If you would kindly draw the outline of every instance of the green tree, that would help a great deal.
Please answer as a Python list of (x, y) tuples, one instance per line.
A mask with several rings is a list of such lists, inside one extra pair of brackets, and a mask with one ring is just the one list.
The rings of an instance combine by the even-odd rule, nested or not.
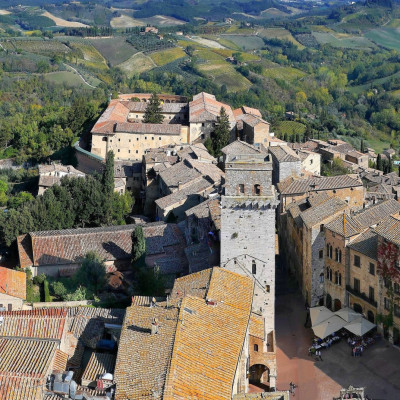
[(105, 282), (106, 276), (106, 268), (104, 262), (99, 255), (94, 252), (88, 252), (82, 262), (80, 268), (77, 273), (77, 280), (88, 288), (92, 288), (96, 295), (103, 287)]
[(64, 300), (65, 297), (67, 293), (67, 290), (62, 282), (58, 281), (56, 281), (51, 284), (51, 289), (53, 294), (59, 298), (60, 300)]
[(0, 181), (0, 206), (4, 206), (7, 204), (8, 198), (7, 194), (8, 188), (8, 187), (7, 183), (1, 180)]
[(378, 170), (383, 171), (383, 165), (382, 161), (381, 154), (378, 154), (377, 158), (376, 167)]
[(365, 153), (365, 146), (364, 141), (365, 140), (361, 139), (360, 151), (361, 153)]
[(132, 240), (132, 251), (131, 253), (132, 265), (136, 267), (136, 266), (140, 267), (145, 265), (146, 248), (146, 244), (143, 230), (141, 226), (136, 226), (132, 232), (131, 236)]
[(221, 149), (225, 147), (225, 146), (229, 144), (230, 134), (230, 125), (228, 116), (224, 107), (221, 107), (220, 114), (217, 118), (217, 125), (213, 137), (212, 136), (214, 155), (217, 157), (221, 156)]
[(162, 114), (162, 110), (161, 103), (156, 93), (153, 93), (147, 106), (146, 109), (144, 116), (143, 122), (146, 123), (160, 124), (164, 121), (164, 116)]
[(105, 167), (103, 171), (102, 180), (104, 200), (104, 215), (106, 224), (110, 226), (112, 219), (112, 209), (114, 193), (114, 155), (113, 151), (109, 151), (107, 154)]

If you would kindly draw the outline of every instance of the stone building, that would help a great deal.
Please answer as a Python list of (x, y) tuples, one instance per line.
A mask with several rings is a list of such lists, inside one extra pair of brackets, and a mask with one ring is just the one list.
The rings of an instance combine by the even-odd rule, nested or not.
[(14, 270), (8, 268), (0, 267), (0, 308), (4, 308), (9, 311), (16, 310), (22, 310), (24, 301), (26, 298), (26, 273)]
[(268, 154), (245, 154), (227, 155), (225, 166), (226, 181), (224, 194), (221, 199), (221, 267), (253, 278), (255, 283), (253, 306), (253, 311), (264, 319), (264, 329), (266, 340), (263, 345), (264, 361), (260, 364), (250, 366), (250, 370), (254, 373), (253, 378), (255, 382), (266, 383), (263, 371), (269, 371), (269, 387), (276, 387), (276, 368), (274, 338), (275, 272), (275, 215), (278, 204), (272, 180), (272, 163)]
[(275, 185), (289, 177), (295, 176), (300, 177), (301, 175), (301, 159), (290, 147), (286, 146), (275, 146), (267, 148), (272, 157), (273, 167), (273, 182)]
[(302, 175), (320, 176), (321, 172), (321, 154), (306, 150), (297, 150), (296, 153), (300, 158), (301, 162), (301, 169)]
[(81, 172), (70, 165), (65, 166), (60, 164), (54, 164), (49, 165), (39, 165), (39, 176), (38, 191), (38, 195), (42, 195), (45, 191), (45, 190), (54, 185), (60, 185), (61, 179), (66, 176), (72, 178), (81, 177), (85, 177), (85, 173)]

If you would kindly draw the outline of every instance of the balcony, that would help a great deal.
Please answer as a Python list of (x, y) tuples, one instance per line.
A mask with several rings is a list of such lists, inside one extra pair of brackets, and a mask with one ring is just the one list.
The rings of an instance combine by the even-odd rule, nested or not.
[(370, 299), (364, 292), (362, 293), (359, 292), (354, 289), (349, 285), (346, 285), (346, 290), (353, 295), (367, 302), (376, 308), (377, 308), (377, 301)]

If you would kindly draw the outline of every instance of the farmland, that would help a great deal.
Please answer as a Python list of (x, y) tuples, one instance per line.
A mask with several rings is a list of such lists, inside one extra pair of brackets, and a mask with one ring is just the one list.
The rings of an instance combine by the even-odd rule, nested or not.
[(59, 71), (61, 72), (56, 72), (45, 74), (44, 73), (44, 77), (47, 81), (58, 84), (66, 84), (66, 85), (75, 87), (82, 86), (88, 87), (79, 76), (78, 74), (74, 73), (71, 71)]
[(400, 28), (390, 27), (383, 27), (371, 30), (365, 34), (365, 37), (369, 39), (378, 45), (390, 49), (400, 50)]
[(148, 56), (140, 52), (135, 54), (128, 59), (124, 62), (118, 65), (119, 68), (126, 73), (129, 78), (135, 74), (138, 74), (149, 70), (156, 66), (152, 59)]
[(73, 21), (68, 21), (61, 18), (55, 16), (50, 13), (51, 12), (46, 11), (46, 12), (41, 15), (48, 18), (49, 18), (55, 22), (56, 26), (67, 27), (87, 27), (89, 26), (82, 23)]
[(264, 47), (264, 41), (260, 37), (253, 35), (232, 35), (223, 34), (221, 37), (232, 42), (236, 45), (241, 49), (246, 50), (244, 51), (251, 50), (259, 49), (263, 47)]
[(284, 67), (278, 66), (276, 67), (270, 67), (263, 69), (262, 74), (263, 76), (274, 79), (279, 79), (287, 81), (294, 81), (305, 76), (306, 74), (302, 71), (298, 69), (291, 67)]
[(33, 38), (31, 39), (25, 38), (23, 39), (13, 39), (7, 40), (2, 42), (3, 47), (8, 50), (13, 51), (24, 51), (32, 53), (48, 55), (61, 54), (67, 54), (70, 50), (66, 45), (58, 41)]
[(172, 48), (170, 49), (169, 49), (153, 53), (150, 54), (150, 58), (154, 61), (154, 63), (160, 66), (167, 64), (175, 60), (186, 56), (186, 53), (180, 48)]
[(374, 49), (376, 46), (368, 38), (360, 36), (355, 36), (344, 34), (336, 34), (324, 32), (313, 32), (313, 35), (320, 44), (329, 44), (335, 47), (341, 48), (358, 49), (365, 49), (363, 50)]
[(304, 134), (306, 130), (306, 126), (304, 124), (294, 121), (282, 121), (273, 127), (273, 129), (277, 135), (278, 134), (281, 138), (285, 135), (289, 136), (297, 134), (302, 135)]
[(263, 38), (270, 39), (275, 39), (286, 40), (291, 42), (298, 46), (301, 50), (305, 47), (297, 41), (292, 35), (289, 31), (283, 28), (263, 28), (258, 31), (258, 35)]
[(103, 57), (113, 66), (120, 64), (124, 62), (129, 59), (129, 58), (138, 51), (134, 47), (124, 40), (124, 38), (118, 37), (114, 37), (112, 38), (107, 38), (85, 39), (96, 48)]
[(140, 26), (145, 26), (145, 22), (138, 20), (126, 15), (122, 15), (118, 17), (114, 17), (110, 22), (111, 27), (114, 28), (128, 28)]

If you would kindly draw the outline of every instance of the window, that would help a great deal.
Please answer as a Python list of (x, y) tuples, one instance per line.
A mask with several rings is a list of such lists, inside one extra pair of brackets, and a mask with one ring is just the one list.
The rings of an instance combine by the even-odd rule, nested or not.
[(335, 250), (335, 261), (338, 262), (339, 260), (339, 251), (337, 247)]
[(161, 137), (159, 137), (160, 142), (161, 141)]
[(322, 272), (320, 275), (320, 283), (323, 283), (324, 281), (324, 275)]
[(332, 257), (333, 251), (333, 249), (331, 245), (329, 248), (329, 258), (332, 259), (333, 255)]
[(320, 232), (323, 232), (324, 228), (324, 224), (321, 224), (320, 227)]
[(152, 140), (154, 140), (154, 137), (152, 137)]
[(256, 263), (253, 259), (252, 264), (252, 274), (255, 275), (256, 273), (256, 268), (257, 270), (256, 265)]
[(375, 275), (375, 265), (372, 263), (370, 263), (369, 266), (369, 272), (371, 275)]
[(145, 140), (147, 140), (147, 137), (145, 137)]
[(138, 150), (136, 150), (136, 154), (138, 154)]
[(129, 139), (129, 143), (131, 143), (131, 139)]
[(360, 268), (361, 266), (360, 261), (360, 257), (358, 255), (354, 255), (354, 266), (355, 266)]
[(255, 195), (260, 195), (261, 193), (261, 186), (259, 184), (255, 184), (257, 185), (254, 185), (254, 191)]
[(107, 137), (103, 137), (102, 140), (103, 141), (107, 141)]
[(326, 249), (326, 256), (329, 257), (329, 244), (327, 244)]
[(12, 304), (8, 304), (8, 311), (11, 312), (12, 310)]
[(339, 273), (338, 284), (340, 287), (342, 284), (342, 277), (341, 273)]
[(120, 152), (120, 149), (118, 149), (118, 152)]
[(270, 285), (266, 285), (266, 292), (269, 293), (270, 293)]
[(374, 289), (373, 287), (369, 287), (369, 299), (372, 301), (374, 301)]
[(394, 314), (396, 317), (400, 317), (400, 309), (399, 305), (395, 304), (394, 305)]
[(137, 138), (137, 141), (139, 141), (139, 138)]
[(355, 278), (354, 279), (354, 291), (359, 292), (360, 292), (360, 280)]
[(335, 284), (337, 284), (338, 286), (339, 282), (339, 275), (337, 271), (335, 273)]
[(205, 123), (202, 123), (202, 127), (206, 126), (205, 125)]
[(239, 193), (243, 194), (245, 193), (245, 189), (244, 184), (239, 184)]
[(322, 259), (323, 257), (323, 250), (319, 250), (319, 258)]
[(258, 344), (254, 344), (254, 351), (257, 352), (258, 352)]
[(327, 280), (332, 281), (332, 268), (331, 270), (328, 266), (327, 271), (327, 272), (326, 276)]
[(385, 310), (390, 310), (390, 303), (389, 299), (385, 297), (384, 300), (384, 306)]
[(118, 141), (120, 142), (121, 140), (119, 137)]
[(313, 164), (313, 159), (310, 160), (310, 165)]
[(398, 283), (394, 283), (393, 289), (394, 287), (394, 293), (399, 294), (400, 294), (400, 285)]

